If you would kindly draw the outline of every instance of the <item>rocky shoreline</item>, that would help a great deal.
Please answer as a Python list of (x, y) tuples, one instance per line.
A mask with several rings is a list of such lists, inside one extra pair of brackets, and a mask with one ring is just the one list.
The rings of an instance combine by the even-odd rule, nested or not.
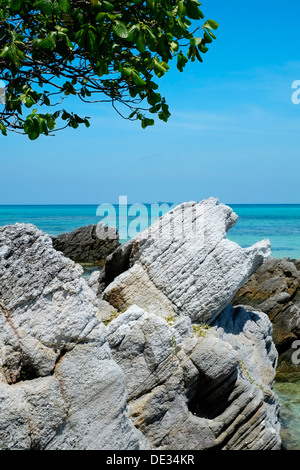
[[(245, 249), (227, 239), (225, 234), (238, 220), (231, 208), (211, 198), (197, 203), (185, 203), (166, 214), (143, 233), (123, 245), (116, 240), (102, 250), (100, 241), (89, 235), (80, 243), (80, 232), (60, 238), (60, 243), (31, 225), (17, 224), (0, 228), (0, 397), (0, 450), (12, 449), (182, 450), (276, 450), (281, 448), (279, 402), (273, 388), (280, 354), (289, 354), (291, 343), (298, 335), (296, 313), (298, 309), (299, 263), (288, 260), (273, 262), (268, 239)], [(80, 263), (94, 262), (103, 266), (85, 281)], [(92, 238), (93, 250), (86, 248)], [(90, 226), (84, 233), (94, 234)], [(77, 253), (72, 255), (71, 244)]]
[(293, 355), (296, 349), (292, 347), (300, 338), (300, 260), (270, 258), (253, 274), (236, 295), (232, 303), (235, 305), (241, 304), (256, 308), (267, 314), (272, 323), (273, 331), (273, 340), (279, 355), (279, 363), (277, 368), (278, 372), (291, 371), (300, 373), (300, 369), (293, 362)]

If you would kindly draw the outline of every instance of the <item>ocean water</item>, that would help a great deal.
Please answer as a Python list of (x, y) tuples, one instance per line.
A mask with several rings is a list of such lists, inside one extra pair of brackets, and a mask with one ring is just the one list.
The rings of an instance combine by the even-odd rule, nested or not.
[[(105, 218), (109, 225), (117, 226), (120, 231), (122, 242), (131, 237), (130, 226), (142, 230), (150, 225), (151, 221), (166, 211), (171, 207), (171, 203), (159, 204), (162, 211), (155, 216), (152, 205), (148, 204), (141, 206), (133, 205), (128, 207), (104, 205), (12, 205), (0, 206), (0, 226), (21, 222), (33, 224), (50, 235), (56, 235), (89, 224), (96, 224)], [(238, 222), (228, 232), (227, 237), (244, 247), (249, 246), (258, 241), (267, 238), (271, 241), (272, 256), (278, 258), (288, 257), (296, 259), (300, 258), (300, 204), (288, 205), (249, 205), (234, 204), (230, 205), (239, 217)], [(138, 217), (139, 224), (135, 223)]]
[(267, 238), (271, 241), (272, 256), (278, 258), (283, 258), (288, 257), (294, 259), (300, 258), (300, 204), (288, 205), (241, 205), (237, 204), (231, 206), (238, 215), (239, 219), (235, 226), (228, 232), (228, 238), (236, 242), (244, 247), (249, 246), (258, 241)]
[(278, 397), (280, 405), (281, 435), (283, 445), (286, 450), (300, 450), (300, 382), (299, 377), (295, 379), (280, 379), (275, 382), (274, 390)]

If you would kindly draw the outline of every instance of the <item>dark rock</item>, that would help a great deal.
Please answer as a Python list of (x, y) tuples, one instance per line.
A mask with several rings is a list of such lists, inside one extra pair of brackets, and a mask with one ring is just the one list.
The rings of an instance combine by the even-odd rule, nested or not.
[(119, 237), (116, 229), (108, 228), (104, 228), (108, 236), (107, 237), (99, 236), (99, 234), (103, 234), (104, 226), (97, 225), (92, 224), (74, 230), (74, 231), (61, 234), (52, 238), (53, 246), (56, 250), (61, 252), (69, 258), (78, 263), (99, 263), (104, 262), (105, 258), (111, 253), (120, 245), (119, 241)]
[(233, 301), (233, 305), (247, 305), (258, 309), (266, 313), (269, 317), (273, 325), (273, 339), (279, 353), (286, 353), (291, 347), (292, 343), (295, 339), (300, 338), (300, 291), (299, 287), (300, 271), (300, 260), (280, 259), (270, 258), (255, 272), (238, 292)]

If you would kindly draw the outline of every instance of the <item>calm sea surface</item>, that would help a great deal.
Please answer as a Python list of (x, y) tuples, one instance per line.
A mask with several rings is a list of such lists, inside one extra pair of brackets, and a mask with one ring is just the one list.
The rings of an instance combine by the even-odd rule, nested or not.
[[(260, 240), (267, 238), (271, 241), (272, 251), (272, 256), (278, 258), (288, 257), (296, 259), (300, 258), (300, 205), (246, 205), (234, 204), (230, 205), (239, 217), (238, 223), (228, 232), (228, 238), (236, 242), (243, 247), (247, 247)], [(12, 206), (0, 206), (0, 226), (11, 224), (18, 222), (31, 223), (50, 235), (55, 235), (72, 230), (79, 227), (91, 224), (97, 224), (103, 216), (107, 215), (106, 211), (97, 212), (98, 205), (36, 205), (28, 206), (24, 205)], [(291, 450), (300, 450), (300, 380), (289, 382), (280, 382), (275, 384), (275, 389), (279, 397), (281, 407), (283, 440), (286, 447)], [(145, 207), (130, 207), (128, 215), (127, 208), (121, 208), (117, 205), (113, 206), (116, 216), (110, 218), (109, 225), (117, 226), (120, 232), (128, 236), (127, 229), (132, 221), (139, 215), (140, 231), (150, 225), (150, 203), (145, 213)], [(136, 213), (139, 208), (140, 212)]]

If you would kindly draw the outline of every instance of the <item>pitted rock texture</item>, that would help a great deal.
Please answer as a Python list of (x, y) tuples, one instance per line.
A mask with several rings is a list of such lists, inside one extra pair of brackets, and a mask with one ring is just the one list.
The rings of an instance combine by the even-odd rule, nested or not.
[[(194, 330), (189, 317), (182, 317), (174, 321), (169, 316), (163, 317), (147, 312), (136, 306), (132, 306), (126, 312), (121, 314), (108, 325), (108, 340), (116, 360), (125, 373), (128, 387), (129, 413), (135, 425), (152, 444), (154, 449), (187, 450), (258, 450), (279, 449), (281, 444), (278, 399), (271, 389), (274, 380), (277, 355), (271, 339), (271, 325), (266, 315), (260, 312), (253, 313), (229, 308), (219, 316), (211, 328), (201, 327)], [(233, 325), (233, 332), (229, 329)]]
[(126, 383), (123, 372), (114, 360), (106, 338), (106, 327), (97, 318), (98, 310), (95, 295), (82, 277), (82, 268), (52, 248), (51, 238), (31, 225), (17, 224), (12, 226), (0, 227), (0, 444), (0, 450), (58, 449), (140, 449), (140, 434), (133, 426), (128, 416)]
[(236, 293), (249, 277), (270, 256), (270, 243), (267, 239), (245, 249), (226, 238), (226, 232), (237, 222), (237, 216), (230, 207), (218, 203), (217, 199), (211, 198), (198, 203), (192, 202), (179, 205), (158, 220), (147, 230), (117, 249), (108, 257), (99, 281), (99, 294), (119, 311), (135, 304), (157, 315), (170, 314), (189, 316), (193, 322), (211, 322), (229, 304)]
[(273, 340), (280, 354), (288, 355), (292, 353), (291, 344), (300, 338), (300, 277), (299, 262), (288, 259), (282, 259), (270, 258), (266, 263), (257, 270), (237, 293), (233, 301), (234, 305), (248, 305), (249, 307), (256, 308), (266, 313), (269, 317), (273, 326)]
[(56, 250), (61, 252), (74, 261), (80, 263), (100, 263), (104, 261), (106, 257), (116, 249), (119, 245), (119, 237), (117, 232), (114, 228), (105, 227), (100, 223), (96, 225), (92, 224), (87, 226), (81, 227), (70, 232), (68, 232), (52, 237), (53, 245)]

